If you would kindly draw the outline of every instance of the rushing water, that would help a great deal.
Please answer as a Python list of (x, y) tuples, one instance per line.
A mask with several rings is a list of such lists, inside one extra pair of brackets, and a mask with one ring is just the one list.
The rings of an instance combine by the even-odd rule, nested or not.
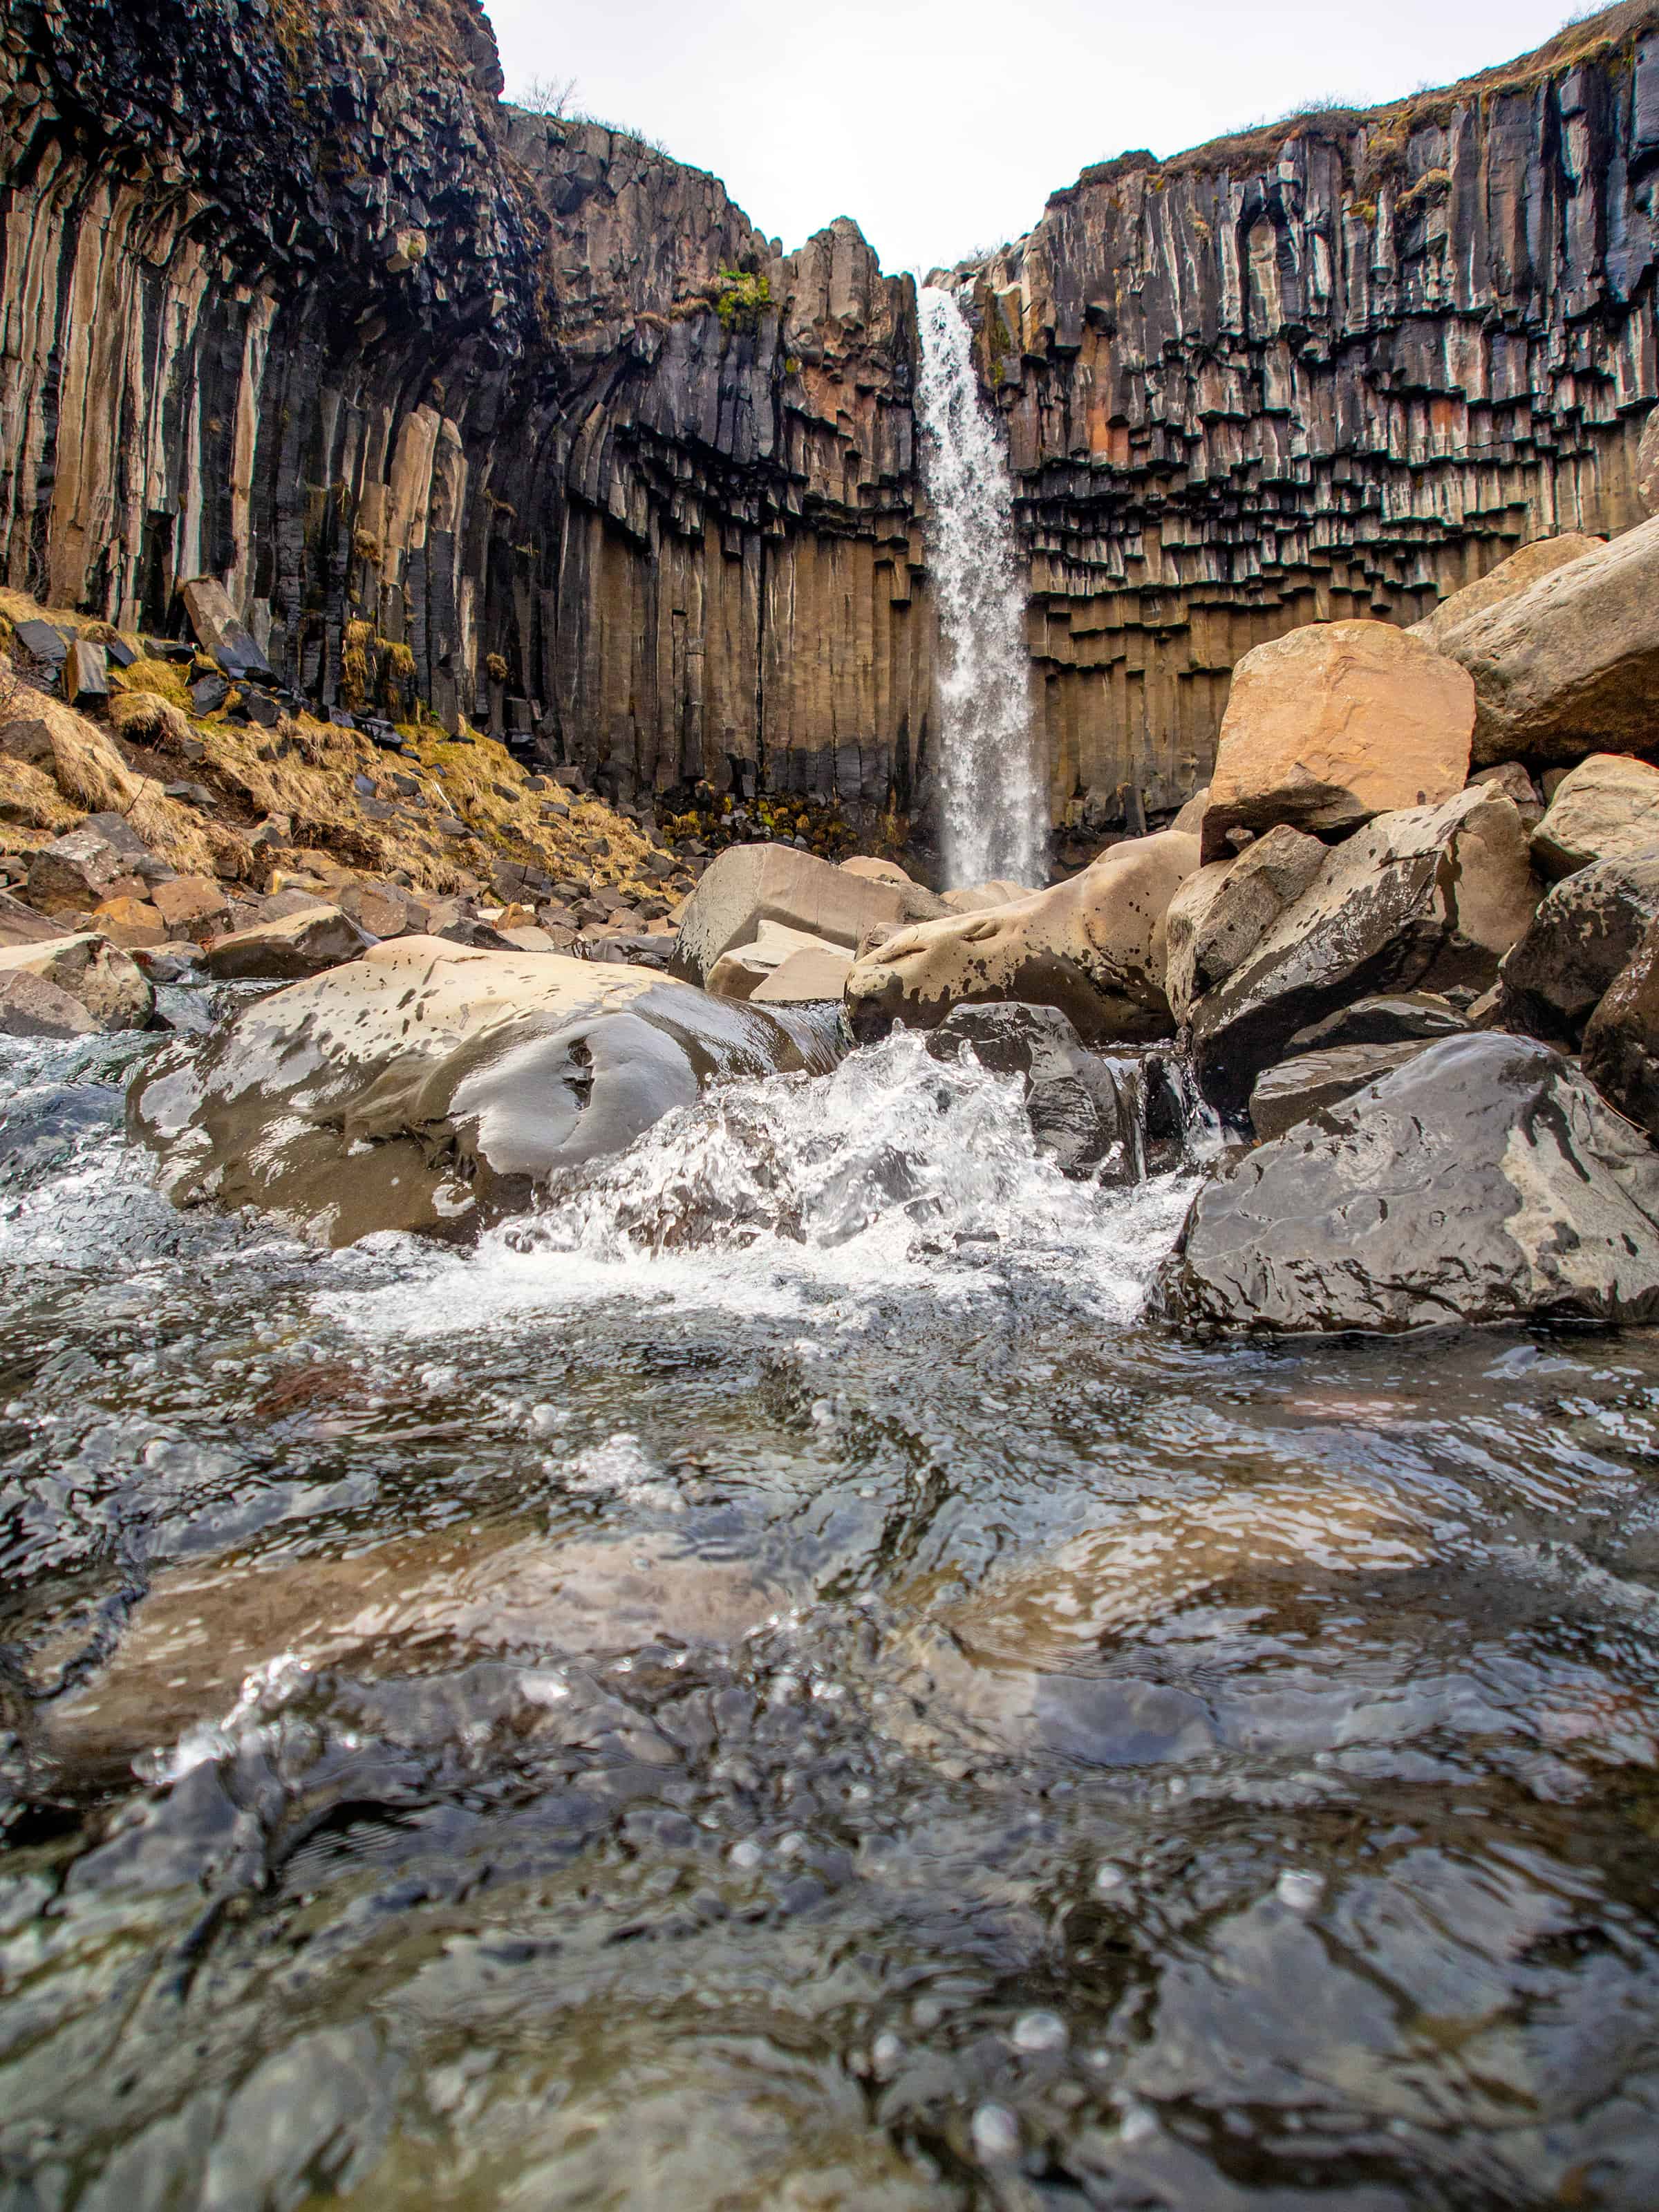
[(468, 1255), (386, 1238), (329, 1256), (250, 1221), (172, 1214), (118, 1133), (119, 1081), (149, 1040), (0, 1048), (5, 1850), (0, 1852), (0, 2203), (9, 2207), (812, 2208), (1644, 2208), (1659, 2201), (1658, 1347), (1644, 1334), (1506, 1332), (1267, 1349), (1182, 1345), (1138, 1322), (1141, 1288), (1182, 1214), (1190, 1170), (1121, 1192), (1065, 1183), (1033, 1153), (1014, 1087), (897, 1037), (821, 1078), (737, 1086), (679, 1115)]
[(1001, 878), (1036, 886), (1047, 882), (1048, 821), (1044, 776), (1031, 705), (1024, 580), (1014, 527), (1008, 466), (994, 417), (980, 394), (967, 323), (950, 294), (930, 287), (919, 295), (923, 366), (916, 393), (929, 504), (928, 555), (940, 634), (939, 772), (945, 871), (949, 882), (964, 886)]

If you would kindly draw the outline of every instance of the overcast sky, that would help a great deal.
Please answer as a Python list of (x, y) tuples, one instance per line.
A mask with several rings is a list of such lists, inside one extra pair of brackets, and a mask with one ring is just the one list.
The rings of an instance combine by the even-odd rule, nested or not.
[(533, 78), (577, 80), (577, 107), (659, 141), (674, 157), (718, 174), (753, 222), (790, 248), (843, 212), (857, 220), (889, 270), (946, 264), (1030, 229), (1050, 191), (1073, 181), (1083, 166), (1139, 145), (1164, 155), (1327, 94), (1367, 104), (1455, 78), (1539, 45), (1566, 18), (1565, 0), (1409, 0), (1350, 10), (1318, 0), (877, 0), (805, 6), (776, 0), (484, 0), (499, 37), (509, 98)]

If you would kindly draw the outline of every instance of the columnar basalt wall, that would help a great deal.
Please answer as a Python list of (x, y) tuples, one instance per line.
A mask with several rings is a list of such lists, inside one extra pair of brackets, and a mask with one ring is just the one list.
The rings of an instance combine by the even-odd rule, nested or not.
[(1643, 419), (1656, 397), (1655, 271), (1659, 255), (1659, 18), (1640, 4), (1574, 27), (1525, 62), (1376, 112), (1308, 116), (1161, 163), (1135, 154), (1095, 169), (1053, 198), (1034, 232), (975, 271), (982, 368), (1006, 411), (1022, 524), (1032, 553), (1031, 647), (1042, 669), (1055, 804), (1103, 826), (1118, 812), (1117, 786), (1137, 785), (1154, 808), (1172, 804), (1206, 778), (1234, 661), (1251, 647), (1313, 619), (1361, 616), (1409, 622), (1529, 538), (1561, 530), (1615, 532), (1638, 520), (1632, 469)]
[(494, 41), (476, 0), (295, 6), (279, 0), (16, 0), (0, 52), (0, 572), (12, 586), (135, 627), (174, 624), (178, 580), (220, 575), (282, 676), (325, 701), (404, 711), (419, 695), (446, 716), (534, 727), (549, 757), (581, 763), (627, 794), (707, 775), (907, 810), (925, 773), (932, 641), (912, 583), (921, 562), (908, 398), (915, 325), (909, 281), (885, 281), (854, 225), (842, 222), (789, 257), (754, 229), (715, 181), (611, 131), (527, 116), (502, 105)]
[[(0, 38), (0, 574), (13, 586), (150, 629), (178, 627), (177, 581), (218, 574), (283, 677), (325, 702), (532, 728), (547, 758), (580, 763), (620, 794), (750, 781), (927, 823), (933, 658), (911, 392), (917, 357), (915, 297), (843, 220), (787, 257), (706, 177), (624, 135), (504, 106), (493, 37), (474, 0), (12, 0)], [(1156, 812), (1206, 774), (1233, 662), (1249, 647), (1317, 616), (1374, 612), (1405, 621), (1540, 530), (1615, 530), (1635, 519), (1631, 459), (1655, 386), (1659, 9), (1646, 0), (1571, 31), (1526, 63), (1375, 112), (1310, 117), (1161, 163), (1135, 154), (1085, 173), (1025, 239), (973, 272), (983, 374), (1006, 413), (1032, 571), (1032, 627), (1057, 814), (1092, 832), (1109, 827), (1131, 786)]]

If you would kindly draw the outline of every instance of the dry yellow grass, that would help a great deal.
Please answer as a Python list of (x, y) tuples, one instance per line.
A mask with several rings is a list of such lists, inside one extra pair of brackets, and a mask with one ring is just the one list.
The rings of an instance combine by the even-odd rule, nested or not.
[(143, 693), (159, 696), (181, 711), (189, 709), (190, 692), (180, 669), (171, 663), (143, 656), (125, 670), (111, 669), (112, 687), (118, 693)]

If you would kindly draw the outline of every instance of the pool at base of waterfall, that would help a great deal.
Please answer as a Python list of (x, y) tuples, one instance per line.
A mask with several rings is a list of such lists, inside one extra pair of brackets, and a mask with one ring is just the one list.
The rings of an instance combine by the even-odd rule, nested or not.
[(941, 2207), (1380, 2212), (1659, 2203), (1659, 1342), (1642, 1331), (1515, 1329), (1266, 1345), (1187, 1343), (1142, 1319), (1144, 1293), (1200, 1180), (1201, 1159), (1126, 1188), (1064, 1179), (1035, 1149), (1018, 1085), (896, 1035), (836, 1068), (715, 1090), (462, 1252), (391, 1235), (321, 1252), (260, 1218), (172, 1211), (121, 1128), (122, 1085), (155, 1039), (0, 1045), (0, 2205), (21, 2212), (419, 2205), (730, 2212)]

